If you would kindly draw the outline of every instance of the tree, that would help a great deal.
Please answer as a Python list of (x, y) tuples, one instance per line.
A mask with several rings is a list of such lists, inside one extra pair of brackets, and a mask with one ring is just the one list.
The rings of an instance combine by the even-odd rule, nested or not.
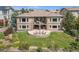
[(22, 13), (25, 13), (26, 11), (23, 7), (21, 10)]
[(49, 12), (49, 10), (47, 9), (45, 10)]
[(76, 36), (76, 40), (79, 41), (79, 15), (76, 19), (76, 23), (75, 27), (76, 31), (75, 36)]
[(16, 17), (18, 14), (16, 10), (12, 15), (11, 19), (12, 21), (12, 26), (16, 26)]
[(29, 9), (29, 11), (33, 11), (33, 9)]
[(12, 17), (16, 17), (18, 14), (19, 13), (15, 12), (12, 14)]
[(63, 22), (63, 26), (65, 30), (68, 34), (71, 34), (72, 32), (73, 29), (74, 31), (75, 27), (75, 16), (73, 16), (73, 14), (69, 12), (68, 11), (65, 15)]
[(79, 31), (79, 16), (76, 20), (76, 30)]
[(71, 42), (70, 45), (69, 50), (72, 51), (79, 51), (79, 42)]

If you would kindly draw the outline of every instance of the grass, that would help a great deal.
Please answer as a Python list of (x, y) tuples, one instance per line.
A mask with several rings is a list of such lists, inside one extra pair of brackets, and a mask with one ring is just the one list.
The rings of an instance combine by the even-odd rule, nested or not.
[(0, 39), (3, 39), (4, 38), (4, 34), (0, 32)]
[[(28, 35), (26, 32), (17, 32), (13, 34), (13, 42), (17, 42), (16, 41), (19, 43), (23, 42), (26, 43), (30, 44), (32, 46), (45, 47), (49, 47), (47, 46), (56, 44), (61, 48), (68, 47), (71, 42), (74, 42), (74, 38), (67, 34), (62, 32), (53, 32), (50, 34), (51, 35), (45, 38), (37, 37)], [(17, 45), (18, 47), (18, 44)]]

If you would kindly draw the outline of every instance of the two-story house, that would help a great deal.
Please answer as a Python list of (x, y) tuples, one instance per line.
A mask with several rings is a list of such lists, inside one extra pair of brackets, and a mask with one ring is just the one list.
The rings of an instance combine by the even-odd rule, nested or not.
[(53, 13), (49, 11), (41, 10), (35, 10), (33, 11), (28, 13), (24, 13), (17, 16), (16, 19), (16, 23), (17, 31), (24, 31), (38, 29), (38, 30), (43, 29), (53, 31), (57, 31), (61, 29), (61, 22), (63, 18), (63, 15), (62, 15), (58, 13)]
[(8, 21), (8, 25), (11, 25), (11, 17), (13, 13), (13, 8), (10, 6), (0, 6), (0, 21), (3, 21), (3, 25), (5, 26), (5, 22)]

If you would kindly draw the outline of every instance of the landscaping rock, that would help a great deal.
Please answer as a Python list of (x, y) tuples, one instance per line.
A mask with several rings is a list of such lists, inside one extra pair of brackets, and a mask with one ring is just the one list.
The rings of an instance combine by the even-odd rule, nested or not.
[(51, 52), (51, 50), (47, 48), (42, 48), (43, 52)]
[(7, 52), (20, 52), (22, 51), (17, 48), (12, 47), (8, 49)]
[(30, 52), (36, 52), (36, 49), (39, 47), (35, 46), (30, 46), (29, 49)]

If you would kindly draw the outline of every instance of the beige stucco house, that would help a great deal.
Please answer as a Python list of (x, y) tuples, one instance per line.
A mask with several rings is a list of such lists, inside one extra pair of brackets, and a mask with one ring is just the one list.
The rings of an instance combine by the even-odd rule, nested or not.
[(41, 10), (36, 10), (32, 11), (28, 13), (24, 13), (17, 16), (16, 19), (17, 19), (16, 22), (17, 31), (24, 31), (38, 29), (38, 30), (43, 29), (52, 31), (56, 31), (61, 30), (61, 22), (63, 19), (63, 15), (62, 15), (59, 13), (54, 13), (49, 11)]
[(17, 19), (16, 22), (17, 26), (15, 27), (17, 27), (17, 31), (24, 31), (38, 29), (38, 30), (43, 29), (53, 31), (57, 31), (61, 30), (61, 25), (62, 27), (61, 23), (62, 25), (62, 21), (64, 18), (64, 14), (67, 12), (71, 12), (74, 16), (78, 17), (79, 15), (79, 8), (63, 8), (60, 10), (48, 10), (50, 11), (42, 10), (35, 10), (28, 13), (24, 13), (17, 16), (16, 19)]

